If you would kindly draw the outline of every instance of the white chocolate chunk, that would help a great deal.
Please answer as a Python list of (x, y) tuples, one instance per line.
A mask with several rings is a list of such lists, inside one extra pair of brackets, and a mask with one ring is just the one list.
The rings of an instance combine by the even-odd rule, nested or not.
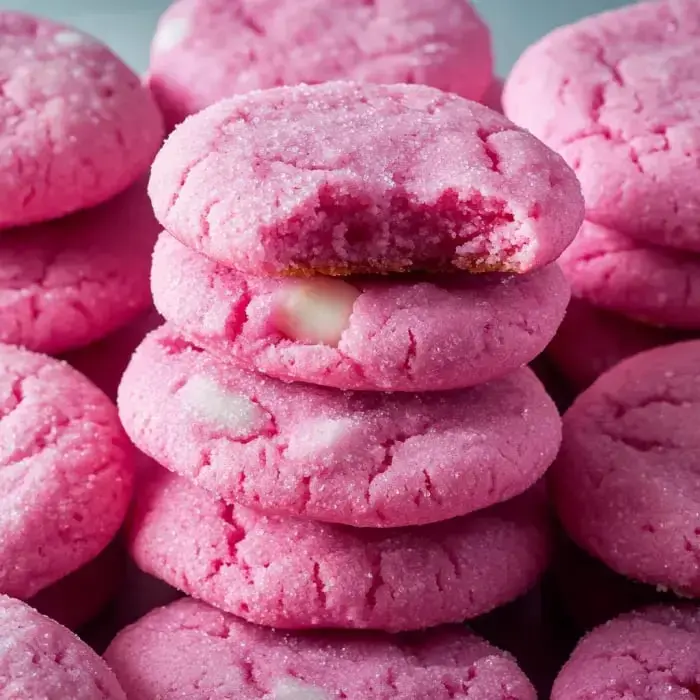
[(352, 420), (348, 418), (324, 418), (305, 421), (290, 437), (286, 453), (287, 457), (291, 459), (308, 459), (319, 455), (331, 449), (352, 432), (355, 426)]
[(56, 44), (67, 47), (77, 46), (89, 40), (87, 36), (77, 31), (63, 31), (54, 35), (53, 40)]
[(161, 25), (157, 31), (153, 41), (154, 48), (162, 52), (170, 51), (182, 42), (189, 32), (189, 22), (187, 18), (182, 17), (178, 18), (174, 18)]
[(321, 689), (307, 684), (302, 683), (294, 679), (285, 679), (277, 684), (273, 692), (269, 697), (269, 700), (331, 700), (330, 696)]
[(317, 278), (298, 282), (291, 282), (279, 293), (277, 306), (273, 321), (277, 328), (290, 339), (306, 343), (337, 346), (344, 331), (348, 326), (354, 303), (361, 293), (358, 289), (341, 280), (325, 278)]
[(269, 423), (269, 417), (264, 409), (244, 395), (230, 392), (224, 389), (208, 377), (201, 375), (193, 375), (179, 391), (179, 397), (198, 418), (219, 427), (226, 429), (231, 438), (243, 438), (248, 437), (265, 429)]

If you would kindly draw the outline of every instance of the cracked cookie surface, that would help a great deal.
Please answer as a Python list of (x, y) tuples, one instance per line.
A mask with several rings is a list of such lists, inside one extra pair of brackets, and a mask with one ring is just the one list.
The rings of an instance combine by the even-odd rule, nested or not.
[(175, 700), (185, 695), (190, 700), (322, 700), (349, 698), (380, 700), (443, 700), (462, 698), (473, 700), (536, 700), (536, 693), (513, 659), (466, 629), (454, 628), (397, 637), (387, 635), (340, 632), (283, 633), (255, 626), (192, 599), (184, 599), (152, 612), (119, 634), (104, 655), (131, 700)]
[(562, 448), (549, 474), (555, 506), (566, 530), (575, 542), (619, 573), (643, 582), (671, 589), (680, 594), (695, 597), (700, 596), (700, 481), (698, 477), (700, 441), (697, 425), (700, 418), (700, 376), (697, 370), (700, 359), (700, 341), (688, 341), (644, 352), (624, 361), (602, 376), (578, 398), (565, 415)]
[(122, 422), (136, 445), (162, 465), (226, 499), (272, 514), (295, 516), (357, 526), (392, 527), (440, 521), (471, 512), (511, 498), (537, 482), (557, 454), (561, 427), (558, 411), (530, 369), (522, 368), (504, 378), (467, 390), (422, 394), (343, 392), (309, 385), (285, 383), (218, 362), (209, 354), (180, 339), (170, 326), (165, 326), (146, 337), (132, 359), (119, 388), (119, 405)]
[(553, 262), (576, 234), (584, 213), (579, 183), (562, 158), (492, 109), (425, 86), (398, 85), (388, 86), (337, 82), (320, 85), (276, 88), (224, 100), (189, 118), (172, 133), (154, 161), (149, 188), (156, 215), (166, 230), (187, 245), (213, 259), (249, 274), (302, 276), (449, 270), (526, 272)]

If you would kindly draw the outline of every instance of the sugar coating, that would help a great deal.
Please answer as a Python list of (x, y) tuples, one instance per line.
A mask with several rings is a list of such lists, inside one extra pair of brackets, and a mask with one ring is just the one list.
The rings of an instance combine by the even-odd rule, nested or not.
[(593, 306), (582, 300), (572, 299), (562, 323), (547, 350), (547, 355), (576, 389), (585, 389), (602, 374), (623, 360), (640, 352), (686, 339), (687, 333), (643, 324)]
[(149, 274), (150, 256), (159, 229), (145, 191), (145, 182), (141, 180), (109, 202), (55, 221), (1, 232), (0, 241), (0, 342), (19, 345), (38, 351), (55, 354), (86, 345), (99, 339), (133, 320), (150, 306)]
[(120, 425), (115, 406), (96, 387), (65, 363), (10, 346), (0, 346), (0, 463), (1, 469), (0, 510), (0, 592), (26, 599), (90, 561), (109, 543), (121, 525), (130, 499), (133, 474), (133, 456), (131, 447)]
[(554, 31), (524, 53), (508, 79), (504, 96), (505, 114), (562, 154), (580, 178), (587, 207), (587, 218), (629, 236), (658, 244), (700, 251), (700, 187), (696, 176), (700, 142), (700, 117), (698, 113), (700, 77), (700, 5), (694, 0), (662, 0), (633, 4)]
[(578, 700), (624, 698), (628, 700), (689, 700), (697, 696), (700, 673), (700, 613), (696, 606), (678, 607), (651, 607), (638, 612), (621, 616), (597, 628), (581, 641), (555, 681), (551, 696), (552, 700)]
[(565, 313), (570, 289), (560, 270), (555, 265), (527, 275), (397, 275), (378, 280), (370, 277), (289, 279), (253, 277), (240, 274), (193, 251), (165, 233), (155, 246), (151, 279), (154, 300), (161, 313), (185, 336), (219, 357), (282, 379), (308, 382), (345, 389), (407, 391), (419, 391), (458, 388), (481, 383), (513, 371), (537, 356), (552, 338)]
[(277, 88), (226, 99), (189, 118), (172, 133), (154, 161), (149, 188), (156, 214), (165, 229), (186, 244), (216, 260), (250, 274), (345, 275), (354, 272), (381, 272), (417, 270), (528, 271), (554, 261), (575, 235), (584, 214), (578, 181), (560, 157), (496, 112), (462, 98), (422, 86), (399, 85), (387, 86), (336, 82), (321, 85)]
[(533, 688), (511, 657), (492, 646), (465, 628), (450, 628), (413, 635), (393, 637), (387, 635), (340, 632), (283, 633), (255, 626), (192, 599), (184, 599), (151, 613), (120, 633), (104, 655), (132, 700), (173, 700), (184, 697), (193, 700), (333, 700), (341, 697), (383, 700), (443, 700), (459, 698), (478, 700), (536, 700)]
[(100, 657), (70, 631), (19, 601), (3, 595), (0, 599), (0, 677), (2, 681), (0, 695), (5, 699), (64, 700), (126, 700), (126, 696), (112, 672)]
[(696, 597), (700, 595), (700, 570), (698, 566), (700, 526), (700, 483), (697, 478), (698, 424), (700, 417), (700, 376), (697, 370), (700, 359), (700, 341), (690, 341), (647, 351), (622, 362), (601, 377), (580, 396), (564, 416), (564, 437), (560, 454), (550, 472), (554, 503), (565, 528), (575, 542), (619, 573), (641, 581)]
[(531, 371), (523, 368), (500, 380), (459, 392), (423, 394), (373, 394), (344, 392), (301, 384), (288, 384), (218, 362), (210, 355), (178, 338), (167, 325), (148, 336), (136, 351), (122, 379), (118, 399), (122, 421), (134, 444), (161, 464), (226, 499), (268, 512), (360, 526), (389, 527), (427, 523), (454, 517), (511, 498), (536, 482), (554, 459), (560, 442), (560, 419), (555, 406)]
[(130, 185), (147, 169), (163, 138), (163, 123), (155, 101), (136, 75), (106, 47), (93, 38), (57, 23), (18, 12), (4, 11), (0, 13), (0, 57), (2, 88), (0, 96), (0, 229), (52, 219), (105, 201)]
[(571, 286), (573, 296), (604, 309), (616, 312), (646, 324), (689, 330), (700, 330), (700, 255), (660, 247), (636, 240), (613, 230), (585, 221), (574, 242), (561, 256), (559, 263)]
[(130, 554), (142, 570), (201, 600), (257, 624), (285, 629), (322, 628), (364, 628), (391, 631), (413, 630), (473, 618), (514, 599), (533, 586), (550, 560), (550, 518), (540, 489), (484, 511), (442, 523), (414, 528), (362, 529), (289, 518), (271, 518), (239, 505), (229, 505), (185, 479), (154, 465), (138, 489), (126, 535)]
[(267, 0), (178, 0), (162, 16), (153, 41), (147, 83), (157, 99), (170, 126), (224, 98), (254, 90), (304, 83), (313, 84), (341, 79), (384, 84), (409, 83), (424, 84), (479, 101), (492, 80), (493, 62), (489, 30), (468, 0), (434, 0), (430, 4), (417, 0), (299, 0), (284, 3)]

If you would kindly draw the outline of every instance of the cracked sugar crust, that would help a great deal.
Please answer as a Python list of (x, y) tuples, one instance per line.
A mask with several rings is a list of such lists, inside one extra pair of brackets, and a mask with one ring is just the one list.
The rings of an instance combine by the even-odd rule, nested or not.
[(594, 630), (581, 641), (555, 681), (551, 700), (612, 700), (619, 697), (628, 700), (692, 700), (700, 696), (700, 614), (696, 606), (676, 607), (659, 606), (620, 616)]
[(559, 259), (559, 265), (570, 283), (573, 297), (584, 300), (592, 305), (615, 312), (646, 324), (685, 330), (700, 330), (700, 255), (656, 246), (630, 238), (616, 231), (585, 221), (575, 240)]
[(563, 155), (580, 179), (587, 207), (587, 218), (629, 236), (661, 245), (700, 251), (700, 185), (697, 178), (697, 162), (700, 151), (700, 7), (695, 0), (662, 0), (635, 4), (556, 30), (525, 52), (507, 80), (504, 98), (505, 114)]
[(3, 595), (0, 599), (0, 695), (8, 700), (27, 698), (49, 700), (127, 700), (114, 675), (105, 662), (73, 633), (19, 601)]
[(336, 82), (322, 85), (278, 88), (227, 99), (188, 119), (171, 134), (154, 162), (149, 189), (155, 211), (164, 228), (185, 244), (215, 260), (250, 274), (299, 276), (449, 270), (526, 272), (553, 262), (574, 237), (583, 217), (583, 203), (576, 177), (559, 156), (499, 114), (479, 104), (423, 86), (383, 86)]
[(222, 99), (250, 91), (288, 85), (321, 83), (341, 79), (384, 84), (409, 83), (424, 84), (477, 101), (486, 93), (493, 76), (493, 60), (489, 30), (468, 0), (372, 0), (298, 0), (284, 3), (268, 0), (181, 0), (173, 4), (160, 19), (152, 45), (147, 82), (162, 109), (170, 126)]
[(0, 345), (0, 537), (0, 591), (21, 598), (28, 598), (85, 564), (99, 554), (113, 538), (122, 523), (131, 493), (133, 474), (133, 451), (120, 425), (115, 406), (87, 380), (63, 362), (21, 349)]
[(551, 343), (547, 346), (547, 355), (575, 388), (582, 390), (591, 385), (599, 376), (613, 367), (621, 361), (638, 353), (658, 346), (667, 345), (690, 338), (689, 334), (669, 329), (644, 324), (594, 306), (583, 300), (573, 299), (569, 305), (564, 319)]
[(344, 392), (301, 384), (289, 384), (217, 362), (212, 356), (178, 338), (168, 325), (149, 335), (134, 355), (119, 388), (120, 417), (134, 444), (161, 464), (225, 499), (268, 513), (362, 526), (392, 527), (440, 521), (489, 506), (519, 494), (536, 482), (555, 458), (561, 439), (561, 421), (555, 406), (534, 374), (524, 367), (505, 378), (469, 390), (424, 394), (375, 394)]
[(289, 518), (271, 518), (241, 506), (227, 504), (183, 478), (152, 464), (144, 475), (127, 528), (128, 551), (142, 570), (201, 600), (256, 624), (285, 629), (326, 628), (378, 629), (393, 632), (420, 629), (474, 618), (522, 595), (534, 585), (550, 561), (551, 527), (543, 489), (537, 488), (520, 497), (478, 513), (437, 524), (413, 528), (385, 529), (362, 529)]
[(279, 320), (280, 309), (301, 290), (319, 288), (324, 300), (299, 312), (300, 322), (310, 315), (320, 316), (328, 307), (336, 316), (342, 312), (329, 304), (329, 284), (323, 279), (303, 281), (245, 276), (187, 248), (171, 236), (163, 233), (155, 247), (151, 279), (154, 301), (160, 312), (187, 338), (221, 358), (281, 379), (307, 382), (344, 389), (383, 391), (421, 391), (459, 388), (479, 384), (513, 371), (539, 356), (554, 335), (565, 314), (569, 297), (569, 285), (556, 265), (525, 275), (397, 275), (385, 279), (347, 278), (357, 294), (349, 316), (341, 319), (344, 330), (335, 344), (291, 337)]
[(560, 454), (549, 473), (555, 506), (567, 531), (580, 546), (618, 572), (631, 578), (693, 597), (700, 597), (700, 483), (697, 457), (700, 446), (697, 426), (700, 415), (700, 376), (697, 369), (700, 358), (700, 341), (688, 341), (642, 353), (621, 363), (600, 378), (580, 396), (564, 416), (564, 437)]
[[(340, 632), (285, 633), (258, 627), (192, 599), (183, 599), (149, 614), (119, 634), (104, 655), (131, 700), (175, 700), (185, 696), (190, 700), (275, 700), (289, 697), (328, 700), (339, 698), (372, 698), (376, 700), (444, 700), (460, 698), (478, 700), (537, 700), (534, 689), (512, 658), (464, 628), (446, 628), (417, 635), (407, 634), (397, 637), (387, 635)], [(280, 691), (285, 685), (298, 687), (317, 694), (284, 695)]]
[(0, 228), (8, 228), (52, 219), (103, 202), (129, 186), (147, 169), (163, 138), (162, 118), (154, 99), (135, 74), (107, 48), (95, 39), (70, 27), (18, 12), (4, 11), (0, 13), (0, 162)]
[(154, 217), (143, 178), (127, 190), (105, 204), (54, 221), (2, 232), (0, 239), (0, 342), (23, 346), (35, 351), (56, 354), (87, 345), (126, 325), (151, 305), (149, 274), (151, 252), (160, 228)]

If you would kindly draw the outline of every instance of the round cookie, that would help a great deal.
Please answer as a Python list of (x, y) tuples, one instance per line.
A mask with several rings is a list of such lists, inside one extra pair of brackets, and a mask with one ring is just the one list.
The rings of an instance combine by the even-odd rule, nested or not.
[(0, 15), (0, 64), (2, 68), (2, 92), (0, 96), (0, 228), (8, 228), (53, 219), (105, 201), (128, 187), (147, 169), (163, 138), (162, 116), (150, 92), (142, 86), (138, 77), (106, 47), (95, 39), (73, 28), (18, 12), (2, 11)]
[(533, 586), (548, 564), (550, 553), (550, 521), (543, 490), (537, 489), (504, 504), (462, 518), (423, 527), (389, 530), (361, 529), (288, 518), (275, 519), (240, 506), (228, 505), (181, 477), (155, 466), (139, 488), (127, 532), (129, 551), (139, 567), (186, 593), (257, 624), (285, 629), (322, 628), (362, 628), (395, 631), (419, 629), (474, 618), (520, 596)]
[(560, 453), (550, 472), (552, 498), (565, 529), (577, 544), (619, 573), (634, 579), (693, 597), (700, 596), (700, 570), (698, 566), (700, 522), (700, 483), (697, 478), (697, 457), (700, 441), (697, 426), (700, 415), (700, 341), (690, 341), (644, 352), (622, 362), (601, 377), (575, 401), (564, 417), (564, 437)]
[(293, 2), (247, 2), (243, 0), (178, 0), (161, 17), (152, 45), (147, 83), (156, 98), (170, 126), (224, 98), (243, 93), (285, 85), (314, 84), (341, 79), (384, 84), (409, 83), (424, 84), (479, 101), (492, 80), (493, 62), (489, 30), (468, 0), (436, 0), (427, 4), (421, 0), (396, 0), (370, 3), (365, 0), (297, 0)]
[(396, 700), (445, 700), (459, 697), (483, 700), (536, 700), (536, 693), (513, 659), (467, 630), (456, 628), (399, 637), (337, 632), (288, 634), (258, 627), (191, 599), (185, 599), (153, 612), (119, 634), (104, 654), (131, 700), (175, 700), (186, 696), (190, 700), (323, 700), (342, 698)]
[(141, 180), (123, 193), (106, 203), (59, 220), (2, 232), (0, 239), (0, 342), (19, 345), (38, 351), (55, 354), (86, 345), (112, 332), (135, 318), (150, 306), (149, 271), (151, 251), (159, 230), (145, 190), (145, 182)]
[(450, 275), (396, 275), (389, 278), (307, 279), (249, 277), (215, 262), (187, 248), (171, 236), (162, 233), (154, 250), (151, 284), (154, 300), (160, 312), (186, 337), (220, 357), (278, 378), (354, 390), (419, 391), (459, 388), (483, 383), (519, 368), (541, 353), (554, 335), (563, 318), (569, 298), (569, 285), (556, 265), (525, 275), (473, 275), (461, 272)]
[(663, 0), (637, 3), (557, 29), (525, 52), (509, 75), (504, 96), (505, 113), (561, 154), (579, 175), (587, 207), (587, 218), (631, 237), (661, 245), (700, 251), (700, 186), (696, 176), (700, 145), (700, 5), (692, 0)]
[(63, 362), (10, 346), (0, 346), (0, 520), (0, 592), (26, 599), (84, 565), (99, 554), (113, 538), (120, 526), (127, 510), (133, 478), (133, 451), (120, 425), (115, 406), (84, 377)]
[(700, 675), (700, 613), (696, 607), (656, 607), (621, 616), (596, 629), (581, 641), (555, 681), (551, 696), (552, 700), (580, 700), (618, 698), (646, 700), (687, 700), (696, 697)]
[(8, 699), (30, 698), (40, 700), (127, 700), (125, 695), (113, 673), (99, 656), (70, 631), (19, 601), (2, 595), (0, 599), (0, 636), (2, 640), (2, 651), (0, 658), (1, 697)]
[(418, 394), (349, 393), (302, 384), (287, 384), (221, 362), (175, 335), (168, 325), (147, 336), (134, 355), (120, 385), (118, 402), (122, 421), (133, 442), (157, 462), (227, 500), (271, 514), (289, 515), (356, 526), (393, 527), (440, 521), (474, 511), (518, 495), (537, 481), (555, 458), (560, 441), (561, 421), (555, 406), (531, 371), (523, 368), (502, 379), (461, 392)]
[(560, 157), (495, 111), (453, 95), (420, 85), (376, 85), (336, 82), (319, 85), (275, 88), (223, 100), (185, 121), (170, 136), (154, 161), (149, 188), (156, 215), (166, 230), (187, 245), (209, 257), (248, 274), (268, 276), (451, 270), (526, 272), (553, 262), (574, 237), (583, 218), (583, 203), (576, 178)]
[(687, 330), (700, 330), (700, 256), (639, 242), (616, 231), (585, 221), (575, 240), (559, 259), (561, 268), (571, 284), (572, 295), (597, 307), (616, 312), (643, 323)]
[(684, 340), (684, 333), (639, 323), (619, 315), (595, 307), (584, 301), (572, 299), (562, 323), (547, 349), (547, 354), (557, 368), (576, 389), (585, 389), (602, 374), (626, 358), (648, 349)]

